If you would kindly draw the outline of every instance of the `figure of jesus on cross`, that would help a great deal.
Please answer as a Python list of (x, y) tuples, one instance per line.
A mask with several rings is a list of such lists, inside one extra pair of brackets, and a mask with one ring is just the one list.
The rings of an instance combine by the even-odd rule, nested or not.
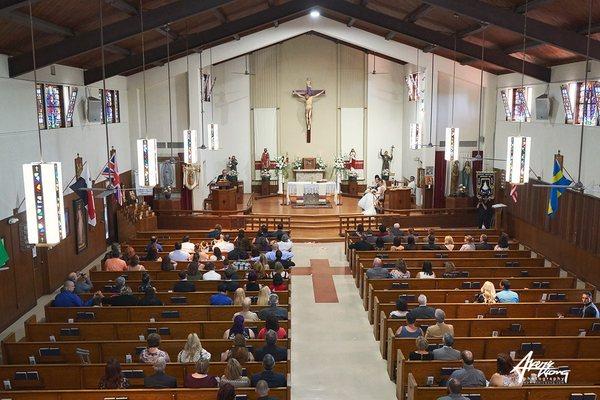
[(307, 129), (307, 143), (310, 143), (311, 139), (312, 118), (313, 100), (315, 98), (325, 94), (325, 90), (321, 89), (312, 89), (311, 79), (307, 78), (306, 83), (306, 88), (303, 90), (300, 89), (292, 91), (292, 95), (297, 96), (305, 103), (305, 118)]

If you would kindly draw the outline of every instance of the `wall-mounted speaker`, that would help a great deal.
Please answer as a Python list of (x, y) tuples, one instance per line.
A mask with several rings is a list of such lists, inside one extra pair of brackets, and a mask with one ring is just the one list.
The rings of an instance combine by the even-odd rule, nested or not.
[(536, 110), (536, 120), (548, 120), (550, 116), (551, 110), (551, 100), (547, 94), (542, 94), (536, 98), (535, 104)]

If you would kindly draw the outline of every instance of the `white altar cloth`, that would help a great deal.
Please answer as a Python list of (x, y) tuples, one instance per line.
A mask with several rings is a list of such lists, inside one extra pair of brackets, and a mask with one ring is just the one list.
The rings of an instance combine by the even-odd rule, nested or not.
[(322, 182), (318, 183), (312, 182), (287, 182), (287, 204), (291, 203), (290, 202), (290, 196), (303, 196), (306, 194), (318, 194), (322, 196), (332, 195), (337, 196), (336, 183), (332, 181), (327, 182)]

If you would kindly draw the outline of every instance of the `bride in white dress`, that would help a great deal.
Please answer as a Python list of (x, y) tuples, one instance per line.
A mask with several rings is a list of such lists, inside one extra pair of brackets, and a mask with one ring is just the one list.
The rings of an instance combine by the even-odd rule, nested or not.
[(377, 197), (374, 190), (368, 189), (360, 200), (359, 199), (358, 206), (363, 210), (362, 215), (373, 216), (377, 214), (376, 208), (375, 207), (377, 203)]

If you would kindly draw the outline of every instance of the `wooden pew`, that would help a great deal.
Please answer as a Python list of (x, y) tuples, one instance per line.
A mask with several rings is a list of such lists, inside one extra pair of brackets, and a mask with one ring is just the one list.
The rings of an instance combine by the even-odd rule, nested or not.
[[(529, 351), (523, 352), (521, 348), (522, 343), (540, 343), (543, 351), (538, 354), (534, 353), (535, 358), (549, 358), (553, 359), (562, 358), (596, 358), (600, 347), (600, 336), (527, 336), (525, 337), (455, 337), (454, 348), (459, 350), (466, 349), (471, 350), (475, 359), (495, 359), (499, 353), (509, 353), (514, 350), (518, 359), (522, 357)], [(395, 380), (398, 350), (407, 355), (416, 348), (414, 338), (395, 338), (393, 330), (389, 329), (386, 336), (387, 343), (387, 352), (388, 372), (391, 379)], [(429, 344), (441, 344), (441, 339), (430, 339)]]
[[(491, 337), (495, 331), (501, 336), (578, 336), (583, 330), (587, 336), (600, 335), (599, 331), (593, 332), (593, 323), (600, 323), (600, 319), (578, 318), (488, 318), (481, 319), (477, 318), (467, 318), (465, 319), (447, 319), (446, 322), (454, 326), (454, 335), (464, 337)], [(394, 319), (381, 312), (379, 318), (379, 329), (375, 332), (376, 340), (380, 340), (380, 349), (383, 358), (387, 358), (387, 341), (379, 339), (385, 335), (389, 328), (394, 332), (407, 322), (403, 319)], [(437, 321), (433, 320), (418, 320), (417, 325), (422, 327), (424, 332), (427, 326), (434, 325)], [(515, 324), (520, 324), (520, 331), (515, 331), (510, 329)]]
[[(25, 341), (47, 341), (53, 335), (57, 341), (115, 340), (139, 340), (140, 335), (146, 336), (154, 331), (160, 334), (162, 339), (187, 339), (188, 334), (194, 332), (202, 339), (217, 339), (222, 338), (224, 332), (232, 326), (232, 321), (200, 321), (166, 322), (153, 323), (149, 322), (95, 322), (61, 323), (38, 323), (31, 320), (25, 323)], [(255, 334), (266, 325), (264, 321), (251, 322), (247, 321), (245, 326), (255, 331)], [(280, 321), (279, 325), (289, 332), (290, 324), (289, 320)]]
[[(125, 355), (130, 354), (134, 360), (138, 359), (138, 352), (146, 347), (146, 342), (138, 340), (123, 340), (119, 341), (111, 340), (97, 340), (57, 342), (44, 341), (38, 342), (14, 342), (9, 339), (2, 341), (2, 348), (3, 360), (5, 364), (28, 364), (30, 356), (34, 356), (39, 364), (64, 364), (81, 363), (81, 359), (76, 353), (76, 349), (84, 349), (90, 352), (89, 358), (91, 363), (104, 363), (109, 359), (113, 357), (125, 363)], [(202, 339), (202, 347), (219, 359), (220, 354), (232, 346), (232, 340), (216, 339)], [(168, 353), (172, 360), (176, 360), (178, 354), (185, 344), (187, 340), (162, 340), (160, 348)], [(40, 355), (39, 349), (56, 348), (60, 349), (60, 355)], [(264, 340), (248, 340), (247, 345), (259, 348), (264, 346)], [(290, 338), (278, 340), (278, 347), (289, 348)]]
[[(407, 360), (399, 350), (398, 354), (397, 373), (397, 399), (404, 399), (404, 396), (408, 379), (408, 373), (412, 374), (413, 378), (419, 386), (427, 386), (427, 378), (433, 376), (434, 378), (434, 384), (428, 386), (438, 386), (438, 383), (448, 379), (448, 376), (442, 376), (441, 368), (458, 368), (462, 367), (462, 361), (429, 361), (427, 362)], [(556, 366), (565, 366), (569, 368), (570, 372), (568, 381), (569, 385), (596, 385), (598, 382), (598, 370), (600, 370), (600, 359), (558, 359), (546, 360), (548, 359), (539, 361), (554, 361)], [(474, 364), (476, 368), (481, 370), (488, 379), (497, 371), (496, 360), (476, 360)], [(471, 393), (469, 388), (463, 388), (464, 393)], [(526, 379), (530, 374), (525, 374)]]
[[(181, 389), (135, 389), (113, 390), (86, 390), (36, 391), (32, 392), (28, 391), (4, 391), (0, 392), (2, 398), (9, 398), (12, 400), (96, 400), (100, 399), (145, 400), (213, 400), (217, 398), (218, 389)], [(271, 389), (269, 395), (281, 400), (290, 400), (291, 396), (291, 390), (289, 386), (286, 388), (275, 388)], [(237, 388), (235, 394), (246, 394), (249, 400), (256, 400), (258, 397), (253, 388)]]
[[(116, 307), (79, 307), (75, 308), (69, 307), (64, 308), (58, 307), (52, 307), (48, 305), (45, 308), (46, 322), (65, 322), (71, 319), (78, 321), (113, 322), (139, 321), (137, 322), (149, 321), (153, 318), (156, 321), (193, 321), (197, 320), (208, 321), (230, 321), (235, 313), (241, 310), (241, 306), (179, 305), (160, 306)], [(289, 305), (281, 304), (280, 307), (290, 310)], [(258, 311), (264, 307), (254, 307), (253, 311)], [(175, 311), (179, 315), (173, 315)]]
[[(464, 388), (462, 394), (480, 394), (483, 400), (501, 399), (520, 400), (570, 400), (571, 393), (595, 393), (597, 397), (600, 393), (600, 386), (594, 386), (590, 385), (586, 386), (570, 385), (565, 386), (552, 385), (550, 386), (538, 386), (508, 387)], [(418, 386), (413, 376), (409, 374), (408, 379), (407, 400), (435, 400), (447, 394), (447, 389), (438, 387), (428, 387)]]
[[(127, 280), (137, 281), (141, 280), (142, 272), (130, 271), (126, 272), (110, 271), (99, 271), (90, 271), (90, 278), (95, 285), (97, 281), (113, 281), (120, 276), (125, 276)], [(150, 275), (151, 281), (169, 280), (171, 281), (178, 280), (178, 274), (182, 269), (178, 268), (177, 270), (169, 271), (162, 271), (159, 266), (158, 269), (144, 271)], [(202, 291), (216, 289), (220, 281), (207, 281), (199, 280), (195, 282), (196, 287)], [(239, 282), (243, 284), (247, 283), (246, 277), (247, 273), (244, 272), (243, 275), (238, 271)], [(259, 284), (268, 285), (272, 284), (272, 279), (267, 278), (259, 280)], [(224, 275), (224, 270), (216, 270), (217, 273)], [(208, 285), (209, 289), (203, 289), (203, 285)], [(202, 274), (205, 272), (199, 272)], [(271, 272), (270, 270), (266, 272)]]
[[(0, 381), (10, 381), (13, 390), (74, 390), (83, 389), (92, 390), (98, 388), (98, 384), (105, 371), (105, 364), (44, 364), (28, 365), (0, 365)], [(187, 374), (195, 372), (195, 364), (168, 363), (166, 369), (166, 373), (177, 378), (178, 386), (183, 388), (184, 378)], [(152, 365), (148, 364), (132, 363), (133, 364), (122, 363), (122, 370), (128, 371), (142, 370), (146, 376), (154, 373)], [(221, 376), (227, 363), (211, 361), (209, 371), (211, 375)], [(244, 365), (247, 371), (248, 376), (263, 371), (262, 362), (249, 362)], [(287, 360), (275, 363), (274, 371), (281, 373), (288, 374), (290, 370), (290, 364)], [(16, 372), (37, 373), (39, 380), (20, 380), (15, 378)], [(143, 387), (143, 378), (129, 378), (130, 388)], [(220, 355), (212, 355), (213, 359), (218, 360)]]
[[(174, 285), (179, 281), (177, 280), (152, 280), (152, 285), (160, 292), (165, 292), (173, 289)], [(215, 281), (219, 283), (213, 283), (207, 284), (208, 289), (204, 289), (203, 281), (193, 281), (197, 291), (201, 290), (205, 292), (211, 292), (210, 288), (215, 287), (213, 293), (215, 293), (219, 284), (225, 281)], [(114, 281), (108, 280), (110, 281), (93, 281), (94, 286), (94, 290), (107, 291), (107, 289), (114, 285)], [(141, 283), (139, 280), (127, 280), (127, 286), (131, 287), (133, 290), (137, 290)], [(272, 281), (262, 280), (260, 281), (267, 285), (272, 284)], [(246, 284), (248, 282), (244, 280), (242, 281), (235, 281), (242, 285)]]

